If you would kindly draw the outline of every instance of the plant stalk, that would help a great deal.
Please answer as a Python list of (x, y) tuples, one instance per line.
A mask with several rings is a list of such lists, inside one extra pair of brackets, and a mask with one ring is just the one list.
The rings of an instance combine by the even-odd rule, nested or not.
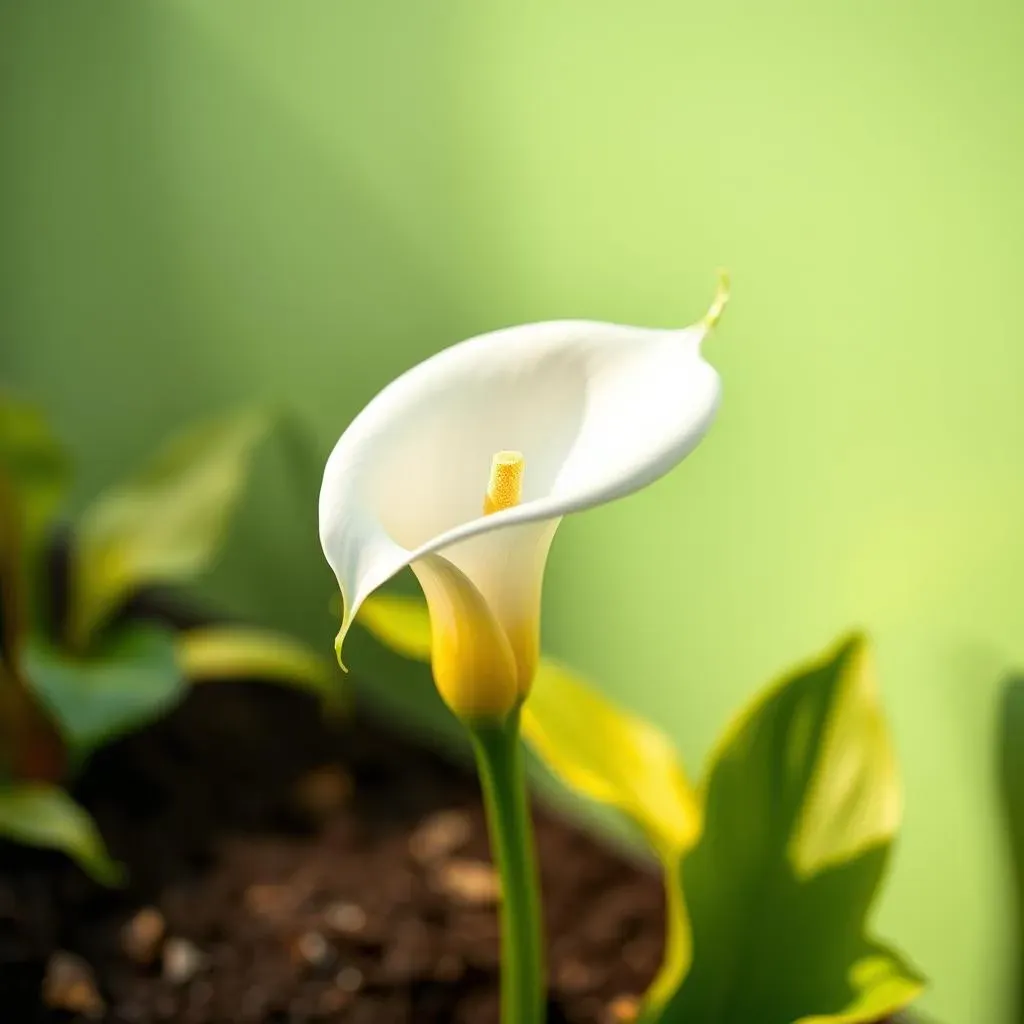
[(538, 878), (522, 751), (519, 736), (519, 714), (517, 709), (502, 724), (472, 725), (470, 731), (482, 786), (492, 849), (501, 881), (502, 902), (500, 908), (502, 953), (501, 1024), (543, 1024), (545, 1016), (545, 995), (544, 962)]

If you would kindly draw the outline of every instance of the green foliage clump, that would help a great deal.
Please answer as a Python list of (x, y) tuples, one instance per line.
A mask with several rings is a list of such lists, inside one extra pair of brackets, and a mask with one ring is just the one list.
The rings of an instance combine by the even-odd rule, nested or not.
[(256, 677), (303, 686), (330, 700), (337, 696), (335, 672), (328, 663), (287, 637), (245, 627), (212, 625), (182, 630), (131, 615), (131, 600), (154, 586), (188, 583), (213, 562), (241, 496), (258, 448), (271, 429), (268, 418), (254, 411), (222, 417), (172, 439), (140, 472), (100, 494), (62, 537), (57, 520), (70, 478), (70, 461), (38, 410), (0, 396), (0, 833), (16, 841), (61, 849), (103, 884), (117, 883), (122, 869), (110, 859), (92, 819), (63, 788), (96, 748), (159, 717), (181, 700), (192, 680)]

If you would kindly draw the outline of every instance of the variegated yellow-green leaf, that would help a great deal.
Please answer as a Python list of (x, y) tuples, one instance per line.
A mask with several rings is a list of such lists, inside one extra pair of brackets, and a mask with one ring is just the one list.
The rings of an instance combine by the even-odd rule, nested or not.
[(864, 640), (854, 637), (816, 664), (799, 671), (760, 697), (728, 730), (711, 761), (705, 789), (704, 826), (699, 843), (682, 859), (681, 880), (690, 910), (694, 957), (688, 972), (656, 1018), (666, 1024), (738, 1024), (755, 1020), (760, 1024), (866, 1024), (901, 1010), (921, 992), (922, 980), (899, 956), (866, 935), (866, 918), (878, 888), (899, 819), (900, 798), (895, 763)]
[(82, 650), (96, 630), (133, 589), (145, 584), (180, 582), (195, 575), (209, 565), (223, 537), (227, 522), (241, 494), (257, 444), (266, 436), (269, 426), (266, 416), (249, 412), (220, 419), (192, 430), (172, 441), (137, 475), (105, 492), (86, 510), (75, 532), (72, 637), (76, 647)]
[(311, 691), (327, 702), (336, 703), (341, 695), (341, 681), (327, 660), (313, 653), (304, 645), (288, 637), (266, 631), (238, 626), (211, 626), (182, 632), (176, 640), (181, 668), (187, 678), (198, 681), (241, 679), (245, 678), (291, 685)]
[(529, 697), (522, 710), (522, 728), (524, 739), (557, 777), (571, 788), (593, 800), (618, 808), (640, 826), (655, 848), (678, 852), (690, 848), (700, 829), (699, 801), (683, 770), (671, 741), (659, 728), (609, 701), (578, 675), (555, 661), (542, 660)]
[(118, 885), (123, 879), (123, 869), (111, 859), (93, 820), (88, 813), (58, 786), (36, 783), (0, 787), (0, 834), (22, 844), (56, 849), (70, 856), (94, 879), (104, 885)]

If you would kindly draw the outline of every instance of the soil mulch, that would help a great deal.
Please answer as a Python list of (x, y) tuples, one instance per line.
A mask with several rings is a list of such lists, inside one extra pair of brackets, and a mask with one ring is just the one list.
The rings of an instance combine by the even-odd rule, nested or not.
[[(496, 1024), (498, 972), (496, 890), (477, 784), (471, 774), (363, 716), (329, 727), (306, 695), (258, 684), (202, 684), (165, 720), (98, 753), (75, 791), (95, 816), (113, 853), (129, 870), (129, 883), (120, 891), (103, 890), (60, 855), (0, 844), (0, 1021), (18, 1023), (97, 1020), (123, 1024), (175, 1021), (184, 1024), (297, 1024), (328, 1021), (355, 1024)], [(537, 837), (546, 907), (552, 1024), (597, 1024), (612, 1020), (614, 1000), (643, 992), (661, 962), (664, 900), (658, 878), (613, 854), (560, 820), (538, 810)]]

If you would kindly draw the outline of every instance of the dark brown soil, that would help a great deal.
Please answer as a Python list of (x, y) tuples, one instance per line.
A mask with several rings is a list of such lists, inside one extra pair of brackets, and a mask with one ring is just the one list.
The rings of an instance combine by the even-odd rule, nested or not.
[[(355, 1024), (497, 1024), (498, 949), (494, 883), (477, 785), (470, 774), (363, 718), (331, 728), (324, 724), (313, 702), (294, 692), (251, 684), (198, 686), (178, 710), (162, 722), (101, 752), (81, 780), (77, 795), (93, 811), (113, 852), (130, 870), (130, 882), (123, 891), (109, 892), (92, 884), (61, 856), (0, 844), (0, 1020), (14, 1024), (90, 1019), (45, 1006), (42, 993), (49, 964), (48, 1001), (93, 1010), (92, 1019), (129, 1024), (179, 1020), (182, 1024), (340, 1022)], [(606, 1021), (615, 998), (643, 992), (660, 962), (663, 923), (660, 882), (548, 814), (537, 813), (537, 837), (545, 892), (551, 989), (550, 1024)], [(78, 955), (87, 967), (85, 981), (62, 983), (55, 977), (58, 950)]]

